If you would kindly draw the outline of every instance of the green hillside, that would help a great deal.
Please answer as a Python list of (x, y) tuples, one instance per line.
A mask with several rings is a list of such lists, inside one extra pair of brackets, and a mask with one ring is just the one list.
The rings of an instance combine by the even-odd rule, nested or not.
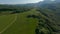
[[(23, 13), (16, 14), (12, 16), (12, 15), (11, 16), (9, 15), (9, 16), (4, 16), (4, 18), (3, 18), (3, 16), (1, 17), (0, 18), (3, 18), (4, 19), (4, 21), (6, 20), (7, 21), (7, 19), (6, 18), (9, 17), (9, 19), (13, 18), (10, 22), (9, 21), (5, 23), (5, 24), (9, 22), (9, 25), (3, 27), (6, 27), (9, 26), (8, 28), (6, 28), (7, 29), (3, 28), (3, 30), (1, 30), (1, 34), (35, 34), (35, 30), (38, 22), (38, 19), (37, 18), (28, 18), (27, 16), (29, 15), (37, 15), (37, 13), (35, 9), (33, 9), (27, 12), (23, 12)], [(3, 23), (2, 25), (4, 24), (4, 22)], [(15, 16), (17, 16), (16, 18)], [(16, 20), (14, 20), (15, 18)], [(13, 23), (12, 25), (11, 23)], [(13, 22), (14, 21), (14, 23)], [(14, 17), (14, 18), (13, 17)], [(5, 18), (5, 19), (4, 18)], [(10, 24), (11, 24), (11, 25)], [(10, 26), (9, 25), (10, 25)], [(5, 29), (5, 30), (4, 30)]]

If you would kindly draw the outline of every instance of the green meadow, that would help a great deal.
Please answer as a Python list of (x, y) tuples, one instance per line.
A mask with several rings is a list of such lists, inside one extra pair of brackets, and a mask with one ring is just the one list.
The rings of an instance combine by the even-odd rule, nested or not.
[[(0, 16), (0, 33), (3, 34), (35, 34), (35, 30), (38, 22), (38, 19), (36, 18), (27, 18), (28, 15), (33, 15), (31, 14), (37, 15), (37, 13), (35, 9), (34, 9), (30, 10), (31, 11), (21, 13), (9, 15), (4, 16)], [(1, 19), (2, 19), (2, 20), (1, 21)], [(11, 23), (12, 23), (12, 24), (11, 25)], [(1, 26), (2, 26), (2, 27), (1, 28)]]

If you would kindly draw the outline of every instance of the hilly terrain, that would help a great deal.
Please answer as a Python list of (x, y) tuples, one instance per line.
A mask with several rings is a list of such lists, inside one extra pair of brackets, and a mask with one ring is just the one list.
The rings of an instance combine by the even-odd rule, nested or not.
[(45, 1), (36, 3), (26, 4), (20, 4), (12, 5), (4, 4), (0, 4), (0, 34), (60, 34), (60, 4), (59, 0), (52, 1), (48, 0), (47, 2), (47, 0)]
[[(48, 18), (49, 21), (50, 21), (50, 24), (49, 24), (50, 26), (49, 27), (51, 28), (52, 27), (53, 28), (53, 32), (56, 32), (54, 34), (60, 34), (60, 3), (59, 0), (56, 0), (56, 1), (50, 1), (50, 2), (47, 2), (45, 3), (46, 2), (38, 3), (37, 7), (38, 6), (38, 8), (39, 10), (38, 11), (41, 12), (43, 15), (45, 15), (47, 19)], [(49, 23), (47, 22), (47, 24)], [(56, 27), (54, 28), (54, 27)], [(47, 26), (46, 27), (47, 27)], [(56, 29), (55, 29), (56, 28)]]

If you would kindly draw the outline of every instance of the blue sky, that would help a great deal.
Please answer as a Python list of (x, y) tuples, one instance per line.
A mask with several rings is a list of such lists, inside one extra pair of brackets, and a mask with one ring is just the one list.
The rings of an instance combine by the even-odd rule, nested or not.
[(0, 4), (22, 4), (31, 3), (35, 3), (43, 0), (0, 0)]

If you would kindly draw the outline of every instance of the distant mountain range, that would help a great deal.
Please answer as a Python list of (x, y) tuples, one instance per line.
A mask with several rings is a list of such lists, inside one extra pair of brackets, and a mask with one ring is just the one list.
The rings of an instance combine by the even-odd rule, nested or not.
[(46, 0), (36, 3), (34, 3), (22, 4), (10, 5), (6, 4), (2, 5), (4, 4), (0, 5), (1, 6), (6, 7), (4, 6), (10, 7), (8, 6), (15, 7), (31, 7), (42, 8), (46, 8), (51, 10), (56, 11), (56, 9), (59, 9), (57, 11), (60, 11), (60, 0), (50, 1), (52, 0)]
[[(50, 1), (52, 0), (43, 0), (45, 1), (41, 1), (37, 3), (33, 3), (23, 4), (14, 4), (12, 5), (18, 6), (22, 6), (33, 7), (42, 7), (49, 6), (53, 5), (60, 4), (60, 0)], [(9, 7), (9, 4), (2, 4), (3, 5), (8, 5)], [(10, 3), (10, 5), (11, 5), (11, 4)], [(0, 4), (0, 5), (1, 5), (1, 4)]]
[(49, 6), (53, 7), (60, 6), (60, 0), (50, 1), (52, 0), (45, 0), (37, 3), (33, 3), (23, 4), (16, 4), (16, 6), (22, 6), (33, 7), (44, 7), (45, 8)]
[(55, 5), (59, 3), (60, 3), (60, 0), (50, 1), (52, 0), (47, 0), (37, 3), (37, 6), (42, 6), (42, 7), (46, 5), (51, 5), (49, 4)]

